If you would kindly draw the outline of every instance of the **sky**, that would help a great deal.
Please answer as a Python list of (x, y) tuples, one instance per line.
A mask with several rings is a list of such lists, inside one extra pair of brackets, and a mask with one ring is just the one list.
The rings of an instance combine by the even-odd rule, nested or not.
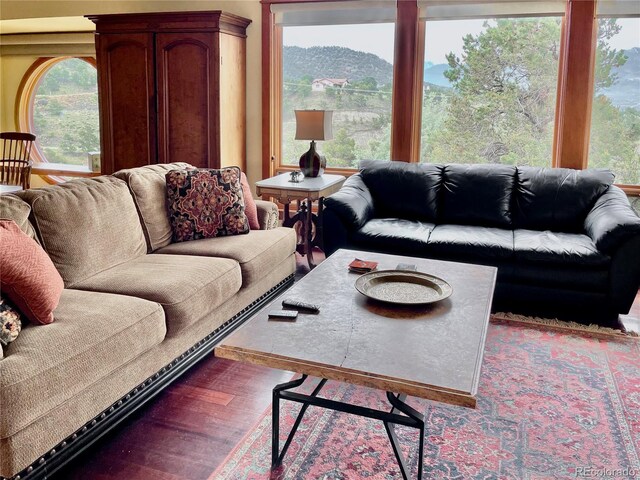
[[(340, 46), (375, 54), (393, 64), (393, 46), (394, 24), (363, 24), (361, 25), (347, 25), (291, 27), (284, 27), (283, 41), (284, 45), (293, 45), (302, 47), (321, 46)], [(475, 35), (482, 31), (484, 20), (457, 20), (455, 21), (432, 21), (427, 23), (426, 32), (427, 41), (426, 60), (434, 64), (446, 63), (445, 55), (452, 51), (459, 56), (462, 52), (463, 36), (470, 33)], [(640, 46), (640, 17), (630, 19), (619, 19), (618, 23), (622, 26), (621, 32), (609, 41), (612, 47), (618, 49), (627, 49)]]

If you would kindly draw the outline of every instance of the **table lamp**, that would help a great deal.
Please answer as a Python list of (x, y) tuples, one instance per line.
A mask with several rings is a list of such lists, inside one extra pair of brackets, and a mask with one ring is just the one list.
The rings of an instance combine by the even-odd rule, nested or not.
[(296, 140), (311, 140), (310, 149), (301, 156), (299, 162), (299, 166), (305, 177), (317, 177), (322, 175), (326, 166), (326, 158), (316, 152), (316, 147), (315, 140), (328, 140), (332, 138), (332, 117), (333, 111), (315, 110), (295, 110), (296, 122)]

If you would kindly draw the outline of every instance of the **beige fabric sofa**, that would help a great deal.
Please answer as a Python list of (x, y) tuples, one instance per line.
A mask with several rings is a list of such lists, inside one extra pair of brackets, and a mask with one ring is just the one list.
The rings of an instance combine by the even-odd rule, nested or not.
[(64, 184), (22, 192), (20, 196), (0, 196), (0, 218), (11, 218), (28, 234), (37, 239), (54, 262), (66, 285), (52, 325), (40, 326), (26, 325), (17, 340), (6, 348), (0, 362), (0, 478), (45, 478), (147, 401), (198, 360), (211, 353), (213, 345), (268, 300), (292, 283), (295, 266), (295, 235), (291, 229), (277, 227), (277, 207), (269, 202), (257, 201), (262, 229), (245, 235), (171, 244), (171, 231), (165, 210), (164, 173), (183, 164), (147, 166), (93, 179), (75, 180)]

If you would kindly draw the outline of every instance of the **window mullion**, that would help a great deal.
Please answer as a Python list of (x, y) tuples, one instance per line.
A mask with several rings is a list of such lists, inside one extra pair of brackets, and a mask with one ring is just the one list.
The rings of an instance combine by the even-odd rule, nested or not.
[(415, 111), (420, 109), (420, 102), (416, 98), (421, 100), (422, 88), (422, 82), (415, 71), (422, 71), (418, 64), (423, 64), (423, 55), (418, 58), (419, 42), (418, 7), (416, 1), (398, 1), (397, 6), (397, 17), (395, 29), (394, 62), (392, 105), (391, 148), (391, 159), (412, 162), (417, 162), (419, 155), (419, 135), (414, 134), (419, 130), (420, 113)]
[(587, 167), (594, 82), (595, 54), (597, 36), (596, 5), (595, 0), (568, 0), (561, 46), (558, 84), (559, 88), (556, 113), (553, 166), (560, 167), (582, 169)]

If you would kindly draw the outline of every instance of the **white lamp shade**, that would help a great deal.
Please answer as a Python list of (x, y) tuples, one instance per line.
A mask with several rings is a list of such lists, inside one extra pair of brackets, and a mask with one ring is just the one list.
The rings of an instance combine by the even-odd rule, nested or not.
[(328, 140), (332, 139), (332, 119), (333, 111), (315, 110), (295, 110), (296, 122), (296, 131), (295, 140)]

